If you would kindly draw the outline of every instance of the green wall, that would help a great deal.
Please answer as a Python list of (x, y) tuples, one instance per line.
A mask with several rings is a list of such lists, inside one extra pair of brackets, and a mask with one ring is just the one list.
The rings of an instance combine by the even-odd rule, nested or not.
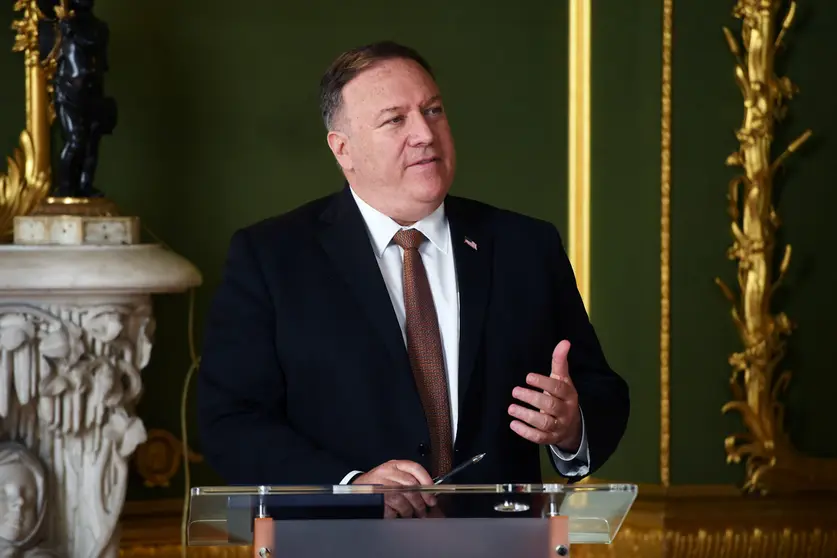
[[(737, 148), (734, 132), (743, 114), (743, 104), (733, 78), (734, 64), (723, 37), (722, 26), (741, 29), (731, 13), (734, 2), (707, 4), (674, 0), (672, 91), (671, 292), (671, 477), (673, 484), (741, 483), (744, 466), (726, 464), (724, 437), (743, 430), (738, 415), (721, 416), (720, 407), (730, 399), (728, 356), (740, 347), (726, 301), (713, 281), (717, 275), (734, 285), (735, 267), (725, 256), (731, 240), (726, 205), (727, 184), (736, 172), (723, 164), (728, 154)], [(662, 35), (662, 3), (593, 0), (592, 137), (592, 315), (613, 365), (631, 384), (633, 401), (631, 421), (623, 444), (599, 475), (603, 478), (655, 483), (660, 481), (659, 450), (660, 191)], [(830, 33), (837, 14), (837, 5), (822, 0), (800, 3), (799, 22), (790, 35), (790, 50), (778, 60), (803, 91), (791, 104), (790, 118), (780, 127), (776, 144), (782, 147), (809, 126), (816, 136), (779, 177), (778, 211), (783, 220), (783, 238), (794, 246), (794, 260), (784, 289), (777, 298), (777, 308), (786, 310), (799, 326), (790, 341), (786, 367), (795, 372), (787, 398), (790, 432), (799, 449), (813, 455), (837, 457), (837, 434), (831, 426), (837, 414), (829, 404), (837, 388), (832, 349), (837, 331), (837, 299), (832, 293), (837, 277), (837, 261), (831, 256), (832, 208), (837, 207), (837, 193), (829, 172), (833, 167), (837, 121), (830, 68), (837, 46)]]
[[(127, 213), (139, 215), (147, 228), (197, 265), (206, 279), (196, 296), (197, 342), (209, 297), (216, 286), (229, 237), (234, 229), (338, 189), (341, 179), (327, 149), (317, 110), (317, 84), (322, 71), (341, 49), (381, 38), (393, 38), (419, 48), (435, 67), (447, 104), (459, 152), (459, 173), (453, 191), (546, 219), (567, 230), (567, 6), (565, 2), (436, 1), (423, 5), (424, 19), (396, 11), (382, 0), (366, 3), (362, 14), (338, 2), (288, 4), (256, 0), (245, 11), (198, 1), (135, 3), (99, 0), (96, 12), (111, 25), (112, 41), (108, 91), (118, 99), (121, 117), (115, 134), (103, 142), (98, 185)], [(620, 449), (598, 475), (607, 479), (659, 483), (660, 138), (662, 2), (593, 0), (591, 297), (593, 319), (612, 365), (630, 381), (633, 406), (628, 431)], [(736, 416), (722, 417), (719, 408), (729, 397), (727, 355), (739, 347), (725, 301), (712, 281), (716, 275), (733, 279), (733, 264), (724, 258), (730, 241), (724, 194), (733, 171), (722, 164), (736, 146), (733, 132), (744, 109), (732, 78), (733, 62), (722, 39), (721, 25), (737, 26), (730, 14), (733, 2), (705, 5), (675, 0), (672, 180), (672, 479), (674, 483), (738, 483), (743, 467), (726, 465), (722, 439), (740, 427)], [(788, 365), (796, 372), (789, 397), (792, 432), (802, 450), (833, 456), (837, 445), (828, 398), (837, 390), (830, 349), (837, 332), (837, 303), (828, 288), (837, 282), (837, 261), (829, 257), (829, 207), (837, 207), (837, 195), (828, 175), (835, 117), (827, 68), (835, 48), (826, 23), (837, 15), (837, 8), (822, 0), (802, 5), (803, 25), (792, 34), (787, 66), (803, 92), (792, 105), (792, 130), (813, 126), (817, 140), (788, 167), (779, 211), (795, 254), (786, 297), (779, 301), (801, 327), (792, 339)], [(157, 297), (158, 331), (152, 362), (144, 372), (146, 392), (139, 411), (148, 428), (165, 428), (179, 435), (178, 405), (187, 365), (187, 296)], [(0, 46), (0, 147), (8, 155), (23, 124), (23, 73), (21, 57)], [(181, 496), (182, 471), (170, 489), (146, 489), (134, 474), (128, 497), (134, 499)], [(193, 466), (193, 484), (217, 482), (205, 465)], [(0, 28), (9, 28), (11, 11), (0, 13)], [(193, 426), (189, 436), (200, 451)]]
[(624, 440), (613, 457), (597, 475), (603, 478), (646, 483), (659, 483), (659, 291), (659, 234), (661, 59), (661, 10), (659, 4), (636, 0), (594, 0), (592, 6), (591, 145), (591, 315), (611, 364), (630, 383), (632, 404), (630, 421)]
[(727, 155), (737, 148), (733, 129), (739, 124), (743, 109), (733, 78), (734, 61), (726, 46), (722, 32), (723, 24), (738, 30), (737, 21), (731, 17), (731, 3), (723, 2), (697, 7), (675, 0), (675, 40), (673, 56), (672, 223), (672, 351), (671, 355), (672, 449), (672, 479), (674, 483), (735, 482), (741, 474), (740, 469), (725, 463), (724, 436), (738, 429), (740, 422), (735, 415), (721, 416), (720, 408), (729, 398), (727, 356), (739, 347), (729, 314), (729, 305), (713, 281), (718, 274), (734, 289), (735, 279), (733, 263), (726, 259), (726, 250), (731, 241), (726, 203), (727, 183), (735, 174), (723, 164)]
[(837, 391), (837, 316), (837, 258), (834, 251), (837, 228), (833, 217), (837, 204), (835, 155), (837, 151), (837, 100), (834, 93), (837, 82), (833, 71), (837, 48), (833, 25), (837, 20), (837, 4), (821, 0), (802, 9), (800, 27), (791, 36), (791, 51), (787, 57), (786, 70), (802, 91), (792, 103), (790, 119), (777, 141), (783, 148), (805, 130), (811, 128), (815, 134), (804, 153), (791, 161), (783, 175), (779, 212), (784, 221), (784, 240), (792, 245), (794, 252), (786, 290), (778, 301), (799, 327), (792, 338), (787, 366), (794, 374), (789, 399), (790, 415), (789, 428), (798, 448), (814, 456), (837, 458), (837, 411), (834, 404), (834, 395)]

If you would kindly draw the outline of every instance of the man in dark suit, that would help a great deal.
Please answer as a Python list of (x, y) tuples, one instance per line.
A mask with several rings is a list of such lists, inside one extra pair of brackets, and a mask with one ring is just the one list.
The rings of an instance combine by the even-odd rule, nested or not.
[[(483, 460), (459, 473), (454, 483), (540, 483), (540, 447), (547, 447), (557, 472), (574, 482), (590, 474), (608, 459), (622, 438), (630, 412), (627, 384), (609, 367), (585, 310), (559, 234), (551, 224), (449, 194), (456, 167), (455, 149), (442, 99), (428, 64), (414, 50), (385, 41), (341, 54), (323, 77), (321, 99), (328, 144), (347, 179), (343, 190), (234, 233), (223, 276), (209, 314), (199, 380), (199, 422), (207, 461), (231, 484), (432, 484), (431, 478), (478, 454), (485, 453)], [(414, 495), (387, 500), (389, 515), (423, 515), (425, 502)]]

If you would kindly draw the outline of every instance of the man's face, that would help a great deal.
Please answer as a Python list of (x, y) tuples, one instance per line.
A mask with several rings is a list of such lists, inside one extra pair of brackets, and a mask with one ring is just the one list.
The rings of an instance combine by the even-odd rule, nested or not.
[(329, 133), (329, 144), (356, 192), (370, 204), (399, 222), (411, 223), (424, 217), (438, 207), (449, 190), (455, 174), (455, 147), (438, 88), (431, 76), (418, 64), (411, 60), (393, 59), (378, 63), (357, 76), (344, 87), (342, 107), (336, 119), (335, 132)]

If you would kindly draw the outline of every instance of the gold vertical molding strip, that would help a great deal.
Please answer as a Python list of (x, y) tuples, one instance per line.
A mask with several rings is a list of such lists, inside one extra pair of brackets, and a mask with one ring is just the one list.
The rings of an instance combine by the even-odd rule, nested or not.
[(576, 276), (578, 287), (588, 313), (591, 309), (590, 302), (590, 108), (590, 70), (591, 66), (590, 43), (591, 0), (569, 0), (569, 165), (568, 188), (569, 256)]
[(670, 257), (671, 253), (670, 214), (671, 180), (671, 112), (672, 78), (673, 22), (673, 0), (663, 0), (662, 69), (661, 170), (661, 227), (660, 238), (661, 242), (660, 265), (661, 298), (660, 303), (660, 386), (661, 394), (660, 423), (660, 468), (661, 482), (664, 487), (670, 486), (670, 322)]

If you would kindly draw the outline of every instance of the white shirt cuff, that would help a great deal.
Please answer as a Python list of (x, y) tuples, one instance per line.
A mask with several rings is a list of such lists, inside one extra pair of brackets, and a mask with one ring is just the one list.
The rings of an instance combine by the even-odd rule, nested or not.
[(553, 445), (549, 446), (553, 457), (553, 463), (560, 474), (567, 477), (582, 476), (586, 476), (590, 470), (590, 457), (583, 412), (579, 409), (582, 426), (581, 442), (577, 452), (570, 454)]
[(344, 477), (339, 484), (342, 485), (346, 485), (350, 483), (353, 478), (363, 473), (360, 471), (353, 471), (344, 476)]

